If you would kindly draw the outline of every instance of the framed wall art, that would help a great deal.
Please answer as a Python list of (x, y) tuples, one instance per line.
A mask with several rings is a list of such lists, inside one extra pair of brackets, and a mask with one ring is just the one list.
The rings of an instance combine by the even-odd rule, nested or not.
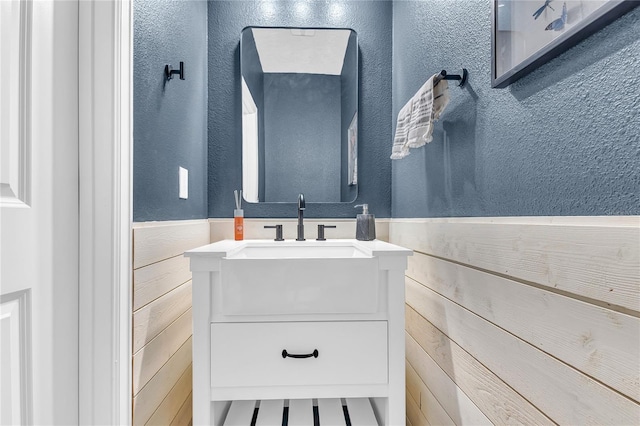
[(640, 4), (637, 0), (493, 0), (492, 59), (492, 88), (503, 88), (552, 59)]

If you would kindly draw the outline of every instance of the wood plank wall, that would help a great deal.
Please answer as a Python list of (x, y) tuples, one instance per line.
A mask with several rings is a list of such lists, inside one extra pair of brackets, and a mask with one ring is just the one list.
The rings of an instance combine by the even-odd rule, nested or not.
[(406, 275), (406, 329), (407, 423), (414, 426), (426, 424), (499, 424), (640, 425), (640, 217), (636, 217), (403, 219), (392, 220), (389, 227), (390, 242), (414, 249)]
[(210, 230), (208, 220), (167, 222), (135, 223), (133, 229), (133, 364), (133, 425), (189, 425), (192, 419), (191, 396), (192, 386), (191, 365), (192, 361), (191, 276), (188, 259), (183, 256), (184, 251), (209, 243)]

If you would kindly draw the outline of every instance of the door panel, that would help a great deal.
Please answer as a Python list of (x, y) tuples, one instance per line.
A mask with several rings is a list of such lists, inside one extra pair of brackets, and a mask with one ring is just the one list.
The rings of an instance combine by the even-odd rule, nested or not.
[(26, 108), (30, 79), (26, 78), (30, 73), (30, 45), (31, 3), (26, 1), (12, 0), (0, 1), (0, 47), (3, 65), (0, 70), (0, 206), (26, 207), (29, 203), (30, 177), (30, 140), (28, 132), (29, 118)]
[(30, 372), (30, 358), (29, 335), (31, 328), (28, 322), (30, 316), (29, 291), (23, 291), (1, 296), (0, 297), (0, 425), (14, 425), (29, 424), (31, 410), (29, 405), (31, 401)]
[[(26, 163), (17, 154), (1, 164), (20, 170), (25, 181), (31, 185), (28, 199), (17, 192), (20, 208), (3, 203), (0, 209), (0, 292), (3, 312), (25, 306), (15, 314), (24, 333), (11, 334), (12, 319), (2, 324), (0, 340), (30, 348), (20, 358), (20, 368), (28, 372), (21, 380), (28, 392), (20, 392), (20, 401), (2, 399), (1, 411), (5, 410), (5, 403), (29, 408), (18, 424), (77, 424), (78, 420), (78, 92), (78, 1), (18, 1), (21, 7), (31, 8), (27, 38), (31, 43), (19, 43), (29, 65), (19, 73), (30, 90), (20, 101), (18, 108), (29, 118), (25, 133), (28, 148)], [(18, 146), (25, 141), (11, 139), (16, 133), (0, 131), (4, 156), (6, 147)], [(2, 109), (2, 123), (20, 126), (24, 119), (15, 124), (15, 108)], [(20, 305), (10, 302), (15, 294), (25, 295), (27, 303)], [(8, 355), (2, 357), (2, 370), (16, 360)], [(0, 43), (3, 63), (7, 53), (3, 39)], [(4, 381), (12, 378), (2, 375), (2, 388), (15, 385)], [(18, 84), (12, 74), (12, 84)]]

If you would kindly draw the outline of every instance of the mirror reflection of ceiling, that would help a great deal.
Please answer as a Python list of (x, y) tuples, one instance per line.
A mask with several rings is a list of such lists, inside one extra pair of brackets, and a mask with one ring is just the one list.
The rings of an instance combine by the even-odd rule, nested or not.
[(342, 70), (346, 51), (351, 31), (338, 29), (317, 31), (313, 29), (285, 28), (278, 29), (270, 28), (252, 28), (255, 41), (263, 72), (268, 73), (296, 73), (334, 75), (340, 75)]

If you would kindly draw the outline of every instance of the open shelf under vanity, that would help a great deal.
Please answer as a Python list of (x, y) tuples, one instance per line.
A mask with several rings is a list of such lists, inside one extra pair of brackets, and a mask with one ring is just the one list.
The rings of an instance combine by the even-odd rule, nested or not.
[(323, 399), (310, 399), (264, 400), (260, 401), (252, 400), (241, 400), (229, 402), (229, 408), (223, 426), (274, 426), (279, 425), (286, 426), (290, 425), (303, 426), (324, 426), (328, 425), (335, 426), (343, 425), (348, 426), (378, 426), (370, 400), (366, 398), (327, 398)]

